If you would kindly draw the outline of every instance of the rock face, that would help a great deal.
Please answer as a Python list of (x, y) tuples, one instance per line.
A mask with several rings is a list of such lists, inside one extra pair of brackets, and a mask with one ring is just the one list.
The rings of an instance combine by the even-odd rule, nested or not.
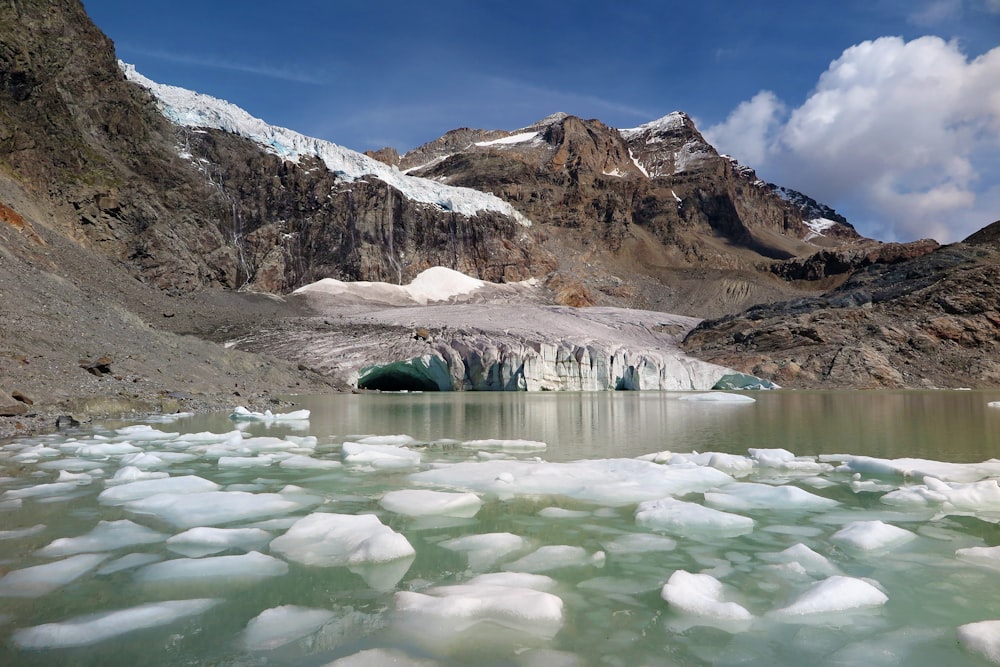
[(701, 358), (774, 379), (785, 387), (873, 388), (878, 387), (988, 387), (1000, 382), (1000, 225), (996, 223), (962, 241), (916, 258), (892, 264), (876, 264), (858, 272), (838, 288), (822, 296), (752, 308), (738, 315), (704, 322), (686, 337), (682, 347)]

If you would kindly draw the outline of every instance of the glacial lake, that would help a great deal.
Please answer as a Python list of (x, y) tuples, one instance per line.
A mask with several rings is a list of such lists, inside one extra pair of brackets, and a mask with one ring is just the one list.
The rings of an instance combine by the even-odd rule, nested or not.
[(558, 667), (576, 665), (989, 665), (1000, 661), (1000, 429), (998, 391), (746, 392), (755, 402), (693, 400), (683, 392), (374, 394), (297, 397), (278, 413), (309, 409), (309, 420), (232, 420), (225, 413), (94, 424), (85, 429), (0, 442), (0, 665), (502, 665)]

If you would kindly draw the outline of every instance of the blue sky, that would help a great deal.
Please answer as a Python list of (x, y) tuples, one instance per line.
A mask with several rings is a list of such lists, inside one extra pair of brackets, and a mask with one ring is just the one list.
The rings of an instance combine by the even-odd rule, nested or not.
[(403, 152), (455, 128), (518, 129), (559, 110), (619, 127), (631, 127), (680, 109), (689, 113), (716, 147), (757, 169), (762, 178), (801, 190), (839, 209), (865, 234), (883, 240), (909, 240), (926, 236), (954, 242), (1000, 216), (1000, 0), (845, 0), (841, 2), (738, 2), (734, 0), (541, 2), (479, 0), (365, 1), (291, 0), (285, 3), (217, 0), (83, 0), (90, 17), (115, 42), (118, 56), (152, 79), (225, 99), (270, 122), (358, 150), (392, 146)]

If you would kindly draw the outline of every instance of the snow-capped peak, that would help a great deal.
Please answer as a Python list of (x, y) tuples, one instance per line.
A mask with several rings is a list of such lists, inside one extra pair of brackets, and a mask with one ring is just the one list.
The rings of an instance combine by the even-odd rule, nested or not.
[(645, 133), (653, 133), (676, 130), (682, 128), (688, 120), (687, 114), (680, 111), (675, 111), (662, 117), (634, 128), (619, 129), (619, 132), (627, 138), (631, 135), (637, 135)]
[(362, 154), (324, 140), (308, 137), (288, 129), (271, 125), (226, 101), (178, 87), (159, 84), (139, 74), (133, 65), (118, 61), (127, 79), (149, 90), (157, 100), (162, 114), (172, 122), (180, 126), (218, 129), (253, 141), (269, 152), (296, 163), (304, 156), (318, 157), (332, 171), (345, 180), (353, 180), (371, 175), (397, 189), (411, 200), (430, 204), (471, 217), (480, 211), (495, 211), (513, 218), (526, 227), (532, 223), (508, 203), (493, 195), (469, 188), (450, 186), (431, 180), (406, 175), (396, 169)]

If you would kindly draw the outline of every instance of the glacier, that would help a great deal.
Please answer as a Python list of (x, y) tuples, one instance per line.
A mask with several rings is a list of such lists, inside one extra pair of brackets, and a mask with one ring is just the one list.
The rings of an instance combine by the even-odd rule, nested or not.
[(688, 356), (679, 347), (680, 340), (701, 320), (662, 312), (610, 307), (578, 308), (545, 304), (534, 281), (504, 284), (481, 281), (441, 267), (433, 267), (418, 275), (410, 285), (323, 280), (299, 288), (288, 298), (301, 300), (316, 316), (283, 329), (256, 332), (228, 344), (294, 360), (355, 388), (386, 391), (584, 391), (639, 390), (693, 391), (775, 388), (773, 383)]

